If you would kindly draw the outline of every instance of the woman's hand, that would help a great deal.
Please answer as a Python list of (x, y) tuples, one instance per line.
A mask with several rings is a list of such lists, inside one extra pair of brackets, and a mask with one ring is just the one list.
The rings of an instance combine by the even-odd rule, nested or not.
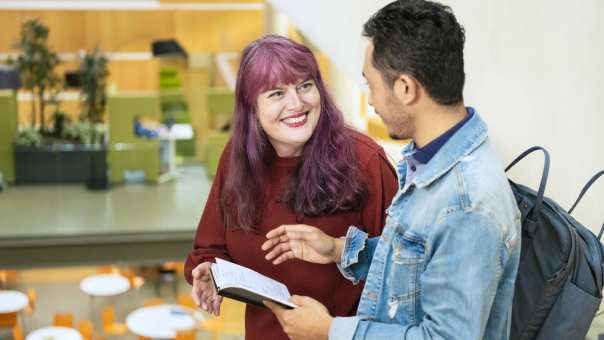
[(203, 262), (192, 270), (193, 284), (191, 295), (196, 304), (202, 309), (212, 314), (219, 315), (220, 311), (220, 306), (222, 301), (222, 297), (218, 295), (211, 279), (209, 271), (211, 264), (210, 262)]
[(339, 262), (342, 250), (343, 240), (328, 236), (319, 229), (308, 225), (283, 225), (270, 231), (266, 236), (268, 240), (264, 242), (261, 249), (268, 252), (265, 257), (268, 261), (273, 260), (273, 264), (277, 265), (291, 259), (298, 259), (313, 263), (324, 264), (335, 262)]

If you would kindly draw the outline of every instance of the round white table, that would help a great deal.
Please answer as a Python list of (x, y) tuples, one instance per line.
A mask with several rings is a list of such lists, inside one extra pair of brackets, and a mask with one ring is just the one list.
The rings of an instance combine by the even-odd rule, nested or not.
[(4, 290), (0, 290), (0, 314), (12, 313), (17, 312), (23, 309), (28, 305), (29, 299), (25, 294), (18, 291)]
[(154, 306), (144, 307), (135, 310), (129, 314), (126, 320), (126, 325), (130, 331), (139, 336), (158, 339), (172, 339), (176, 337), (176, 332), (182, 330), (190, 330), (195, 328), (199, 322), (204, 319), (200, 312), (178, 305), (163, 304)]
[(129, 290), (130, 284), (126, 277), (116, 274), (98, 274), (96, 275), (92, 275), (85, 278), (80, 282), (80, 287), (82, 291), (91, 296), (113, 296), (121, 294)]
[(38, 329), (32, 332), (27, 335), (26, 340), (82, 340), (82, 335), (76, 330), (72, 328), (64, 327), (56, 327), (46, 327)]

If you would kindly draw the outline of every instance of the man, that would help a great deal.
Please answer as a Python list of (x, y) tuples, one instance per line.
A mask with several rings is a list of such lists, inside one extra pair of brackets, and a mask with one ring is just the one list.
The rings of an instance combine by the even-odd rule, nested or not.
[(364, 26), (364, 35), (370, 39), (366, 52), (363, 72), (370, 89), (370, 103), (383, 120), (392, 138), (413, 140), (402, 151), (404, 158), (398, 165), (400, 188), (387, 212), (388, 218), (381, 237), (372, 238), (352, 225), (344, 238), (335, 239), (308, 225), (285, 225), (271, 231), (262, 247), (267, 253), (266, 258), (277, 264), (294, 258), (317, 263), (335, 263), (346, 278), (354, 282), (366, 280), (356, 317), (331, 317), (324, 306), (310, 298), (295, 296), (291, 299), (298, 307), (289, 311), (271, 302), (265, 302), (279, 320), (285, 332), (293, 339), (435, 339), (508, 339), (512, 300), (520, 250), (520, 216), (500, 162), (488, 137), (486, 125), (474, 109), (464, 106), (462, 94), (464, 82), (463, 57), (464, 31), (448, 7), (430, 1), (400, 0), (389, 4), (376, 13)]

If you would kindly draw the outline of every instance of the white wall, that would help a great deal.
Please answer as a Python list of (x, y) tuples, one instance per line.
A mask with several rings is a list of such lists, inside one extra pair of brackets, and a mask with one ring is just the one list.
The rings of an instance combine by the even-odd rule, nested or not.
[[(549, 185), (546, 193), (568, 209), (586, 180), (598, 170), (604, 169), (604, 91), (604, 2), (600, 0), (562, 1), (530, 0), (487, 1), (447, 0), (465, 27), (467, 42), (465, 52), (467, 83), (465, 94), (466, 103), (474, 105), (488, 122), (491, 135), (506, 161), (524, 149), (535, 144), (543, 145), (550, 151), (552, 160)], [(576, 216), (594, 230), (599, 229), (604, 219), (604, 177), (593, 188), (576, 211)], [(533, 158), (512, 173), (513, 177), (525, 183), (536, 185), (540, 157)]]
[(303, 34), (308, 38), (322, 51), (328, 55), (337, 66), (340, 71), (346, 73), (354, 81), (362, 85), (361, 67), (363, 55), (364, 42), (361, 36), (362, 23), (368, 18), (368, 14), (373, 12), (383, 4), (389, 3), (383, 0), (331, 0), (327, 1), (315, 0), (294, 1), (290, 0), (268, 0), (278, 11), (287, 15)]
[[(604, 169), (604, 49), (604, 0), (583, 0), (572, 2), (557, 0), (446, 0), (466, 29), (466, 45), (465, 52), (467, 83), (464, 94), (467, 104), (475, 107), (489, 124), (491, 136), (506, 163), (527, 147), (537, 144), (545, 146), (551, 152), (552, 160), (547, 194), (565, 207), (569, 207), (587, 179), (598, 170)], [(308, 38), (327, 54), (342, 72), (362, 86), (360, 75), (363, 51), (363, 41), (360, 37), (362, 24), (376, 10), (390, 1), (340, 0), (325, 1), (315, 0), (298, 1), (280, 0), (269, 0), (275, 7), (286, 14)], [(604, 178), (592, 188), (574, 215), (593, 230), (598, 230), (604, 220)], [(512, 178), (532, 186), (536, 185), (541, 165), (540, 157), (533, 156), (510, 173)]]

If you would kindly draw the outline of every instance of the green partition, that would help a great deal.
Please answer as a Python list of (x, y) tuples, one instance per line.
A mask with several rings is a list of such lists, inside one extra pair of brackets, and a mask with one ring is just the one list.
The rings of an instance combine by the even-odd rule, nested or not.
[(108, 164), (110, 171), (110, 182), (115, 183), (123, 182), (125, 170), (141, 170), (145, 171), (145, 177), (148, 182), (157, 183), (160, 170), (160, 162), (159, 139), (149, 139), (135, 136), (133, 125), (135, 117), (140, 116), (156, 118), (159, 122), (160, 114), (159, 97), (155, 94), (119, 94), (108, 96), (107, 107), (109, 127), (109, 139)]
[[(160, 71), (160, 97), (162, 116), (162, 122), (172, 121), (173, 123), (186, 124), (191, 124), (191, 115), (188, 109), (186, 97), (183, 92), (182, 85), (177, 69), (169, 67), (163, 67)], [(196, 152), (195, 147), (195, 137), (187, 140), (177, 140), (175, 146), (177, 155), (185, 157), (194, 157)]]
[(11, 90), (1, 90), (0, 93), (0, 171), (3, 175), (5, 181), (11, 183), (15, 182), (14, 158), (13, 141), (17, 131), (17, 121), (18, 117), (16, 93)]

